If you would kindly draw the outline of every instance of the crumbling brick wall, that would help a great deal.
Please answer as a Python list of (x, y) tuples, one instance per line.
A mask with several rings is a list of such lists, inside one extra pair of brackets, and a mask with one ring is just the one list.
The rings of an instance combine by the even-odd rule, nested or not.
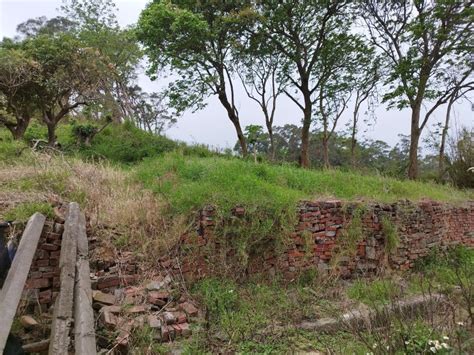
[(47, 310), (53, 303), (59, 291), (59, 263), (62, 235), (64, 228), (64, 221), (60, 219), (46, 220), (37, 248), (24, 289), (24, 299), (33, 304), (39, 304), (43, 310)]
[[(431, 249), (459, 244), (474, 247), (474, 202), (469, 202), (462, 206), (457, 206), (431, 201), (416, 202), (402, 201), (390, 204), (364, 203), (343, 203), (339, 201), (303, 201), (298, 205), (297, 217), (298, 221), (282, 252), (277, 253), (271, 250), (253, 255), (249, 258), (245, 274), (266, 274), (271, 275), (278, 273), (289, 279), (298, 276), (303, 270), (314, 269), (321, 273), (336, 273), (346, 277), (373, 274), (387, 267), (399, 270), (406, 270), (413, 267), (417, 259), (427, 255)], [(162, 259), (162, 266), (173, 268), (187, 279), (192, 280), (211, 274), (216, 271), (216, 256), (222, 243), (215, 235), (215, 210), (209, 206), (200, 212), (196, 236), (184, 235), (180, 247), (180, 263), (172, 263), (168, 257)], [(355, 210), (360, 207), (365, 211), (361, 215), (362, 233), (353, 251), (345, 254), (340, 253)], [(388, 220), (396, 229), (397, 246), (388, 252), (386, 247), (387, 239), (382, 226), (382, 218)], [(228, 251), (224, 257), (232, 257), (233, 253)], [(243, 214), (239, 209), (235, 215)]]

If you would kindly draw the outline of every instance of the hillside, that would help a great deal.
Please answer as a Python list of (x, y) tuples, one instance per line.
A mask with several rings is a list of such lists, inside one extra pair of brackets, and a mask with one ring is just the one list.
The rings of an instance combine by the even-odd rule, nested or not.
[[(299, 200), (337, 199), (348, 202), (357, 201), (363, 205), (373, 202), (393, 202), (406, 199), (417, 201), (428, 199), (460, 205), (474, 198), (473, 192), (436, 184), (401, 180), (386, 177), (339, 170), (306, 170), (287, 164), (256, 163), (231, 156), (213, 153), (202, 147), (191, 147), (147, 134), (129, 126), (112, 126), (88, 147), (78, 145), (70, 139), (70, 127), (62, 126), (58, 137), (62, 150), (32, 151), (26, 143), (12, 141), (4, 134), (0, 143), (0, 219), (25, 221), (33, 212), (40, 211), (49, 216), (54, 216), (54, 206), (61, 202), (78, 201), (88, 216), (91, 234), (104, 244), (106, 253), (131, 251), (141, 265), (157, 266), (157, 255), (165, 255), (190, 227), (197, 212), (207, 205), (215, 205), (218, 211), (217, 222), (226, 222), (235, 206), (244, 206), (249, 214), (238, 233), (251, 236), (261, 233), (275, 236), (294, 222), (294, 212)], [(412, 297), (429, 286), (444, 292), (459, 284), (455, 274), (460, 267), (449, 264), (449, 256), (430, 254), (430, 258), (417, 264), (421, 271), (404, 274), (387, 274), (371, 279), (347, 281), (325, 277), (314, 272), (306, 272), (292, 280), (236, 280), (232, 278), (208, 277), (196, 283), (179, 286), (187, 289), (200, 306), (207, 310), (208, 321), (194, 325), (192, 338), (172, 345), (157, 345), (149, 329), (134, 333), (130, 345), (136, 349), (153, 346), (151, 353), (167, 353), (176, 347), (188, 353), (213, 352), (224, 346), (226, 350), (247, 353), (285, 353), (296, 346), (302, 351), (330, 349), (339, 353), (351, 352), (366, 353), (366, 342), (392, 344), (389, 340), (377, 339), (374, 333), (357, 333), (350, 329), (330, 336), (323, 335), (315, 337), (311, 332), (299, 328), (302, 321), (334, 316), (352, 307), (370, 306), (389, 303), (401, 297)], [(419, 320), (412, 339), (429, 347), (429, 341), (443, 341), (443, 336), (451, 337), (457, 329)], [(471, 268), (472, 251), (461, 249), (456, 251), (460, 256), (463, 273)], [(403, 328), (389, 334), (404, 334), (412, 331), (409, 323), (403, 323)], [(421, 283), (417, 272), (430, 274)], [(467, 274), (463, 280), (468, 283), (473, 279)], [(447, 260), (435, 265), (432, 260), (443, 260)], [(466, 316), (460, 307), (460, 319)], [(209, 326), (209, 333), (202, 329)]]

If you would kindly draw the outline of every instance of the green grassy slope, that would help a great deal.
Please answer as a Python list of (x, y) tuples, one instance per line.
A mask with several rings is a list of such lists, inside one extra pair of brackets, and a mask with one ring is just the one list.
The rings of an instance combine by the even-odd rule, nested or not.
[(431, 183), (404, 181), (378, 176), (362, 175), (358, 173), (335, 170), (305, 170), (288, 165), (277, 166), (264, 163), (256, 163), (235, 158), (186, 156), (175, 152), (166, 154), (158, 158), (146, 160), (136, 167), (137, 176), (147, 187), (166, 197), (175, 211), (186, 212), (199, 208), (206, 204), (213, 204), (226, 208), (240, 204), (252, 206), (260, 205), (280, 207), (287, 206), (301, 199), (315, 199), (323, 197), (333, 197), (347, 200), (366, 199), (388, 202), (404, 199), (419, 200), (424, 198), (452, 202), (460, 202), (473, 198), (473, 193)]

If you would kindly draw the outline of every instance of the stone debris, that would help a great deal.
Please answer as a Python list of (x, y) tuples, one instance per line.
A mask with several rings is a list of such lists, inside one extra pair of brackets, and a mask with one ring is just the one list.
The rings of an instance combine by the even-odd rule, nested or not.
[[(113, 348), (113, 353), (125, 354), (129, 351), (134, 329), (140, 329), (147, 325), (154, 331), (153, 338), (155, 342), (166, 342), (182, 337), (189, 337), (191, 333), (190, 318), (198, 316), (198, 310), (188, 297), (183, 295), (178, 284), (174, 283), (171, 275), (166, 272), (150, 275), (149, 270), (140, 269), (132, 252), (121, 252), (116, 254), (113, 250), (102, 245), (99, 239), (89, 238), (90, 261), (93, 308), (95, 313), (98, 353), (106, 353)], [(46, 221), (22, 297), (30, 314), (38, 314), (38, 321), (28, 314), (18, 318), (25, 329), (25, 334), (30, 334), (24, 340), (33, 349), (44, 347), (44, 342), (35, 328), (39, 329), (39, 323), (49, 325), (55, 300), (59, 292), (59, 263), (62, 234), (64, 230), (63, 220), (57, 218), (56, 221)]]
[(111, 305), (115, 304), (116, 300), (114, 295), (109, 294), (101, 292), (102, 291), (93, 291), (93, 300), (100, 303), (107, 305)]

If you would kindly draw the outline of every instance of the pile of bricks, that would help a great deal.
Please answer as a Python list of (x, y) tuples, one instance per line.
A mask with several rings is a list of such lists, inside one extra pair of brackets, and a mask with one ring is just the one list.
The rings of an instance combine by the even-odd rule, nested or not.
[(98, 290), (93, 291), (93, 308), (97, 311), (100, 327), (116, 337), (112, 338), (98, 338), (98, 343), (100, 347), (107, 349), (115, 345), (119, 347), (121, 352), (126, 352), (133, 338), (132, 334), (135, 329), (142, 329), (146, 323), (153, 333), (153, 339), (158, 342), (168, 342), (180, 338), (191, 336), (190, 320), (198, 316), (198, 310), (195, 305), (184, 297), (178, 297), (178, 291), (176, 293), (171, 276), (157, 276), (142, 286), (135, 286), (119, 287), (105, 292)]
[[(335, 200), (327, 201), (303, 201), (298, 205), (297, 215), (298, 221), (292, 233), (288, 237), (285, 250), (278, 253), (270, 249), (250, 255), (245, 274), (272, 274), (279, 273), (289, 279), (296, 277), (304, 270), (313, 269), (321, 273), (335, 273), (347, 277), (358, 275), (374, 274), (387, 267), (400, 270), (406, 270), (413, 267), (416, 260), (428, 254), (431, 249), (459, 244), (474, 247), (474, 202), (468, 202), (462, 206), (455, 206), (432, 201), (424, 201), (417, 203), (402, 201), (390, 204), (366, 203), (345, 203)], [(195, 280), (213, 273), (217, 270), (215, 256), (223, 254), (218, 252), (223, 242), (215, 234), (215, 208), (207, 207), (200, 212), (195, 234), (190, 233), (182, 237), (180, 247), (180, 265), (174, 264), (166, 257), (162, 259), (162, 265), (175, 272), (182, 273), (187, 280)], [(340, 251), (350, 225), (354, 213), (358, 208), (362, 208), (361, 222), (362, 234), (352, 253), (341, 255)], [(398, 246), (387, 254), (387, 237), (382, 226), (382, 218), (387, 219), (395, 227), (398, 241)], [(229, 265), (235, 252), (225, 251), (224, 262)], [(234, 217), (240, 217), (246, 212), (243, 208), (234, 209)]]

